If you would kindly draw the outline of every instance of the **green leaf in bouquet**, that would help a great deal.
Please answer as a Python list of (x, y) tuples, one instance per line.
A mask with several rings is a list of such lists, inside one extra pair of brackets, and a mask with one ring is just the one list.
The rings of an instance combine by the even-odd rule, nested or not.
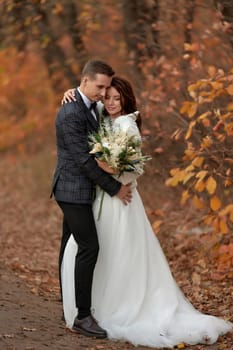
[(111, 153), (109, 149), (109, 148), (103, 146), (102, 150), (103, 148), (103, 153), (109, 156), (111, 155)]

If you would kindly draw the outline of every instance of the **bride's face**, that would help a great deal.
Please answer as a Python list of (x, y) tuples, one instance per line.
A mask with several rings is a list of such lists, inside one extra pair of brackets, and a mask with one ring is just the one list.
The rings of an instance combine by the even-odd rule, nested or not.
[(110, 116), (113, 118), (115, 118), (121, 115), (122, 114), (122, 110), (121, 99), (119, 92), (113, 87), (109, 87), (111, 88), (108, 88), (105, 96), (104, 101), (105, 108)]

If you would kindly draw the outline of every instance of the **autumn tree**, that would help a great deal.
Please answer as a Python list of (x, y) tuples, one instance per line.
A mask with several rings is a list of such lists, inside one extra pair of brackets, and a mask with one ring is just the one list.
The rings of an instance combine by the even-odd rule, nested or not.
[(182, 167), (178, 167), (171, 170), (171, 177), (166, 181), (167, 185), (175, 187), (180, 184), (185, 188), (182, 194), (181, 203), (184, 204), (191, 200), (196, 208), (204, 210), (202, 218), (205, 224), (212, 226), (214, 232), (224, 234), (228, 233), (233, 227), (233, 205), (232, 201), (233, 187), (232, 177), (233, 171), (233, 143), (232, 139), (233, 133), (233, 105), (232, 101), (233, 91), (233, 69), (228, 72), (212, 67), (209, 68), (209, 77), (199, 80), (194, 83), (189, 85), (188, 92), (190, 97), (189, 101), (184, 102), (180, 112), (187, 117), (189, 124), (185, 136), (186, 144), (186, 148), (184, 152)]
[[(133, 1), (128, 1), (122, 0), (122, 7), (124, 22), (123, 26), (128, 50), (128, 61), (134, 68), (139, 78), (137, 81), (144, 80), (156, 80), (161, 74), (169, 83), (163, 88), (168, 89), (173, 82), (172, 71), (176, 76), (180, 76), (180, 84), (179, 89), (185, 97), (187, 85), (192, 78), (194, 68), (200, 77), (206, 70), (208, 65), (215, 64), (211, 56), (213, 47), (217, 45), (227, 46), (228, 42), (232, 40), (232, 33), (233, 7), (231, 0), (209, 0), (204, 3), (196, 0), (182, 0), (177, 3), (171, 0), (157, 1), (159, 0)], [(230, 35), (228, 36), (224, 35), (227, 31)], [(211, 21), (205, 20), (211, 17)], [(228, 52), (232, 57), (232, 52)]]
[[(77, 83), (77, 76), (80, 70), (87, 58), (87, 54), (82, 39), (82, 31), (79, 24), (78, 18), (80, 10), (76, 2), (71, 0), (67, 1), (62, 0), (58, 1), (43, 1), (35, 0), (31, 1), (9, 0), (4, 0), (1, 5), (0, 12), (2, 20), (1, 27), (2, 47), (15, 46), (18, 52), (25, 53), (33, 48), (38, 54), (42, 56), (48, 70), (52, 85), (55, 91), (60, 91), (64, 77), (74, 87)], [(63, 42), (66, 37), (66, 46)]]

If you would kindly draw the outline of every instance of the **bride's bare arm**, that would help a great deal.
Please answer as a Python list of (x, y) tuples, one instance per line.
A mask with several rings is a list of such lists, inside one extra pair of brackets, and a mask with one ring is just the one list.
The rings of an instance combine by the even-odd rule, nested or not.
[(61, 103), (63, 104), (69, 102), (76, 101), (75, 96), (75, 88), (71, 88), (73, 89), (69, 89), (66, 91), (65, 92), (63, 96), (63, 98)]

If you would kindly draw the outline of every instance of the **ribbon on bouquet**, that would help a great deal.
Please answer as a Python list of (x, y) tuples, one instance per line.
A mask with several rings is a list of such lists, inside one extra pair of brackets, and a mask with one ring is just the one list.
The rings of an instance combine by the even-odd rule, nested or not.
[(97, 220), (99, 221), (102, 211), (103, 202), (104, 198), (104, 194), (105, 194), (104, 190), (102, 190), (100, 202), (98, 213)]

